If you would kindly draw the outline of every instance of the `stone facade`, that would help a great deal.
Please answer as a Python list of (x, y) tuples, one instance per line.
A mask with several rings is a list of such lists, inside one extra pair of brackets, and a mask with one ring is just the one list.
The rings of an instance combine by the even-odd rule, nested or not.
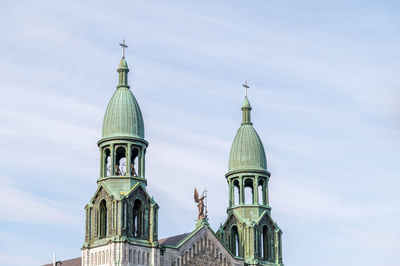
[(242, 261), (235, 258), (231, 254), (218, 239), (214, 233), (209, 227), (207, 223), (205, 223), (198, 228), (184, 239), (175, 247), (164, 246), (165, 250), (161, 258), (162, 262), (161, 265), (164, 266), (171, 265), (175, 266), (182, 265), (188, 265), (211, 266), (216, 265), (235, 266), (244, 265)]
[(130, 244), (123, 242), (114, 242), (103, 246), (95, 247), (97, 248), (85, 249), (82, 253), (82, 265), (88, 265), (92, 266), (99, 265), (119, 265), (123, 266), (144, 265), (151, 265), (158, 266), (160, 265), (159, 260), (160, 262), (159, 254), (160, 250), (156, 248), (148, 248)]

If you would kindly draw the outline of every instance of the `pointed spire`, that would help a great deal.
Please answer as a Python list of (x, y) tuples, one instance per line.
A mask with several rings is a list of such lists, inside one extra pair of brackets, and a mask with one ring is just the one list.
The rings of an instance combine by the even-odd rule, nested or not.
[(128, 75), (129, 69), (127, 63), (125, 59), (125, 48), (129, 47), (125, 44), (125, 40), (123, 40), (123, 42), (119, 44), (122, 48), (122, 58), (120, 62), (119, 66), (117, 70), (119, 74), (119, 83), (117, 87), (118, 88), (122, 87), (126, 87), (129, 88), (128, 81)]
[(242, 112), (242, 125), (247, 124), (253, 125), (252, 124), (251, 119), (251, 111), (252, 109), (249, 101), (247, 97), (247, 89), (250, 87), (247, 85), (247, 81), (244, 81), (246, 82), (242, 85), (245, 89), (245, 97), (241, 108)]

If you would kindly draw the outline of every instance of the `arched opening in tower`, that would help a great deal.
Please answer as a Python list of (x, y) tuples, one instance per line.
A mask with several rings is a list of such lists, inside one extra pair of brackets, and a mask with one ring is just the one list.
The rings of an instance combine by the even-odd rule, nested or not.
[(104, 150), (104, 164), (103, 162), (104, 169), (103, 176), (106, 177), (111, 176), (111, 155), (110, 148), (109, 150), (108, 148)]
[(263, 226), (262, 235), (262, 258), (265, 260), (269, 260), (271, 256), (271, 244), (270, 240), (269, 231), (267, 225), (265, 225)]
[(137, 148), (133, 148), (132, 150), (131, 157), (131, 161), (130, 165), (131, 169), (131, 176), (136, 176), (134, 177), (140, 176), (139, 171), (139, 158), (138, 153), (139, 155), (139, 150)]
[(126, 152), (124, 147), (118, 147), (116, 151), (116, 162), (115, 171), (115, 175), (119, 176), (123, 176), (126, 175)]
[(240, 181), (236, 180), (234, 182), (234, 194), (233, 205), (239, 205), (240, 203), (240, 189), (239, 182)]
[(239, 256), (239, 248), (240, 246), (238, 230), (237, 226), (232, 226), (231, 231), (231, 251), (234, 256)]
[(143, 218), (142, 202), (138, 199), (136, 199), (134, 203), (133, 214), (133, 225), (132, 232), (133, 236), (139, 238), (142, 236)]
[(265, 195), (264, 184), (263, 180), (259, 180), (258, 187), (258, 204), (263, 205), (265, 205)]
[(100, 202), (99, 211), (99, 238), (103, 238), (106, 237), (107, 233), (107, 209), (106, 202), (107, 201), (103, 200)]
[(244, 192), (245, 200), (245, 204), (254, 204), (254, 195), (253, 180), (249, 178), (245, 180), (245, 194)]

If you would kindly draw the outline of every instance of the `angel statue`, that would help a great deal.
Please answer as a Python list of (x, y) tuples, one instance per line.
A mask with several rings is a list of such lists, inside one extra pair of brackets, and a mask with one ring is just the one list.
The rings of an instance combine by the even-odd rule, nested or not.
[(203, 191), (202, 195), (199, 199), (199, 195), (196, 188), (194, 190), (194, 199), (198, 206), (198, 218), (199, 220), (203, 218), (207, 218), (207, 210), (205, 213), (204, 210), (205, 207), (204, 200), (207, 196), (205, 194), (206, 191)]

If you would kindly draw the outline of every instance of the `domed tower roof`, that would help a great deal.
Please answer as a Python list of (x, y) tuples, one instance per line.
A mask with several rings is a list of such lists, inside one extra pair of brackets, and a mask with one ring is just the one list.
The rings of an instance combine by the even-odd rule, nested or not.
[(264, 149), (262, 142), (252, 124), (250, 114), (252, 108), (248, 99), (246, 95), (241, 109), (243, 113), (243, 120), (241, 126), (238, 130), (231, 147), (229, 160), (228, 167), (228, 172), (234, 171), (249, 170), (256, 170), (267, 171), (267, 166), (266, 157)]
[(108, 105), (104, 116), (102, 130), (102, 139), (117, 137), (131, 137), (144, 139), (144, 124), (142, 114), (139, 105), (130, 89), (128, 82), (127, 75), (129, 71), (127, 63), (124, 57), (123, 57), (120, 62), (118, 70), (119, 76), (119, 83), (115, 92)]

